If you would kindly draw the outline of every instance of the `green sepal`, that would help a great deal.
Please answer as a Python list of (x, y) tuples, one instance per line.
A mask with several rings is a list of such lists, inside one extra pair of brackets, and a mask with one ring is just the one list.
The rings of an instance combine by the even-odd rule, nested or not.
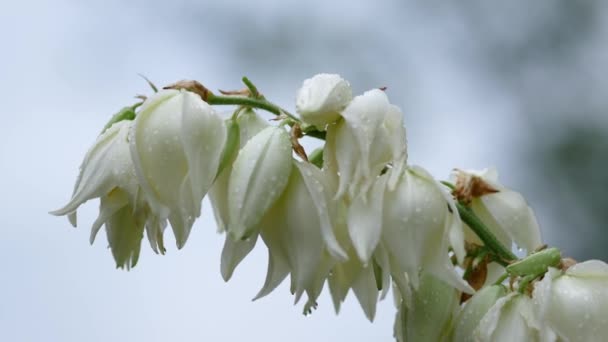
[(136, 116), (135, 111), (135, 109), (141, 105), (141, 103), (137, 103), (136, 105), (130, 106), (125, 107), (115, 114), (112, 117), (104, 127), (100, 134), (102, 134), (115, 123), (126, 120), (134, 120), (135, 116)]
[(309, 156), (309, 162), (321, 169), (323, 166), (324, 161), (323, 154), (324, 149), (322, 148), (316, 148)]
[(546, 272), (549, 267), (554, 267), (558, 266), (561, 260), (561, 253), (559, 249), (555, 248), (549, 248), (533, 254), (525, 258), (506, 267), (506, 271), (511, 275), (515, 276), (540, 275)]

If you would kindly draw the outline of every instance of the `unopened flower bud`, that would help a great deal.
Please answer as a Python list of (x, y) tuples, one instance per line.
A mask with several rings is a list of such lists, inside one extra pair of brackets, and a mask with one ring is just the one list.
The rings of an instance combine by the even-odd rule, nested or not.
[(318, 74), (304, 81), (302, 86), (297, 93), (296, 104), (296, 109), (304, 122), (316, 126), (320, 129), (324, 129), (325, 126), (336, 121), (340, 118), (340, 113), (348, 104), (352, 98), (352, 91), (349, 83), (336, 74)]

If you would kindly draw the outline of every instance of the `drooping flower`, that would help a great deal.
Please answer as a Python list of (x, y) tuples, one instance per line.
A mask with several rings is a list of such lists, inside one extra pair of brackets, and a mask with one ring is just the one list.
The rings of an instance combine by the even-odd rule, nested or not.
[(145, 198), (153, 212), (162, 219), (168, 219), (172, 227), (178, 248), (184, 247), (195, 219), (200, 216), (201, 202), (217, 175), (227, 134), (224, 122), (214, 109), (202, 100), (199, 95), (183, 90), (162, 90), (147, 99), (142, 106), (134, 122), (130, 137), (130, 149), (138, 180)]
[(313, 305), (319, 295), (334, 259), (339, 260), (346, 260), (346, 254), (338, 242), (334, 232), (334, 218), (335, 210), (330, 191), (331, 187), (321, 170), (309, 163), (293, 161), (293, 165), (287, 186), (279, 200), (260, 227), (262, 237), (269, 250), (269, 264), (267, 280), (264, 286), (256, 298), (266, 295), (277, 285), (276, 280), (287, 275), (285, 271), (291, 273), (291, 288), (298, 301), (303, 293), (307, 292), (309, 299), (307, 306)]
[[(249, 239), (236, 239), (229, 234), (225, 234), (225, 241), (222, 251), (220, 268), (223, 279), (227, 281), (231, 278), (235, 269), (242, 260), (252, 251), (256, 244), (258, 237), (256, 230)], [(228, 206), (228, 185), (232, 168), (232, 161), (231, 160), (218, 176), (209, 192), (209, 198), (213, 209), (215, 220), (218, 226), (218, 231), (225, 232), (229, 221)], [(241, 148), (254, 136), (269, 126), (267, 122), (252, 110), (246, 110), (238, 116), (236, 122), (239, 132), (239, 147)]]
[(543, 339), (548, 340), (581, 341), (603, 341), (608, 335), (608, 264), (598, 260), (590, 260), (575, 265), (563, 271), (552, 268), (545, 275), (544, 279), (536, 284), (533, 294), (533, 298), (537, 304), (538, 314), (543, 325)]
[[(521, 194), (502, 186), (498, 181), (498, 172), (492, 168), (479, 171), (469, 170), (465, 171), (457, 170), (452, 175), (456, 182), (455, 194), (459, 199), (470, 203), (472, 209), (475, 213), (488, 227), (495, 235), (503, 245), (510, 247), (513, 242), (530, 253), (541, 245), (540, 230), (534, 213)], [(473, 234), (467, 230), (467, 240), (480, 245), (483, 243)]]
[(419, 274), (421, 270), (465, 292), (472, 292), (471, 288), (461, 279), (454, 269), (447, 251), (451, 245), (461, 261), (464, 253), (461, 222), (454, 202), (443, 187), (421, 168), (413, 166), (401, 171), (396, 180), (395, 188), (391, 190), (387, 183), (395, 170), (391, 170), (376, 179), (368, 198), (359, 195), (351, 204), (348, 214), (348, 231), (355, 250), (363, 263), (366, 264), (378, 246), (383, 246), (394, 261), (390, 272), (397, 273), (407, 273), (410, 281), (414, 288), (418, 287)]
[(233, 164), (228, 183), (228, 223), (227, 230), (237, 240), (251, 235), (267, 210), (272, 206), (282, 193), (287, 184), (292, 165), (291, 161), (292, 157), (291, 146), (288, 134), (284, 129), (277, 127), (267, 127), (249, 140), (240, 151)]
[(105, 224), (109, 245), (118, 267), (132, 268), (138, 261), (141, 241), (145, 226), (152, 248), (156, 251), (164, 252), (162, 234), (166, 225), (164, 221), (150, 212), (148, 205), (139, 195), (140, 190), (129, 150), (128, 135), (132, 125), (132, 121), (122, 121), (113, 124), (98, 137), (96, 142), (88, 152), (80, 168), (80, 174), (76, 183), (72, 198), (69, 203), (62, 208), (50, 213), (57, 215), (67, 215), (73, 226), (77, 225), (77, 210), (80, 205), (93, 198), (100, 197), (100, 212), (92, 228), (90, 240), (93, 244), (97, 232)]
[[(347, 195), (352, 199), (360, 193), (366, 193), (383, 170), (390, 164), (393, 168), (400, 169), (404, 166), (407, 158), (405, 130), (401, 111), (395, 106), (390, 104), (385, 93), (377, 88), (354, 98), (341, 114), (343, 119), (327, 127), (327, 142), (325, 148), (324, 159), (327, 163), (324, 167), (327, 171), (339, 176), (339, 186), (336, 198)], [(388, 183), (391, 188), (395, 185), (395, 178), (391, 178)]]
[(310, 78), (305, 80), (302, 86), (298, 91), (296, 99), (296, 110), (304, 122), (315, 126), (324, 131), (325, 126), (338, 120), (342, 111), (352, 99), (352, 91), (349, 83), (336, 74), (318, 74)]

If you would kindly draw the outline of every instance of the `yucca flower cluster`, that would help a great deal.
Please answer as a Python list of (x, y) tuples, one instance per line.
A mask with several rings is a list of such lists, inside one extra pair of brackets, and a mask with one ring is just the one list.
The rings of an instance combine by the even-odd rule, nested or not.
[[(226, 235), (221, 258), (221, 276), (228, 282), (237, 266), (261, 241), (269, 252), (266, 280), (255, 298), (265, 297), (288, 277), (296, 303), (305, 295), (304, 313), (312, 312), (324, 287), (328, 287), (337, 313), (351, 290), (369, 319), (374, 320), (377, 302), (392, 290), (398, 310), (394, 335), (398, 341), (475, 340), (593, 340), (607, 333), (608, 265), (597, 260), (577, 264), (562, 257), (557, 249), (543, 246), (535, 214), (520, 194), (499, 184), (496, 170), (470, 171), (454, 170), (449, 181), (438, 181), (423, 168), (408, 163), (404, 118), (399, 108), (390, 102), (384, 88), (376, 88), (354, 97), (349, 83), (335, 74), (320, 74), (304, 81), (296, 96), (296, 116), (268, 101), (246, 77), (247, 89), (216, 95), (195, 81), (180, 81), (155, 93), (114, 116), (86, 155), (70, 202), (52, 214), (66, 215), (75, 227), (77, 207), (91, 199), (100, 197), (100, 210), (91, 230), (91, 243), (103, 225), (117, 267), (129, 269), (138, 262), (144, 231), (154, 252), (165, 254), (164, 230), (170, 224), (178, 248), (184, 247), (195, 221), (200, 217), (203, 197), (209, 195), (218, 229)], [(319, 138), (325, 145), (309, 154), (298, 141), (305, 136)], [(237, 105), (233, 114), (225, 119), (211, 105)], [(277, 115), (273, 121), (262, 118), (256, 110), (262, 109)], [(527, 254), (520, 259), (510, 251), (514, 245)]]

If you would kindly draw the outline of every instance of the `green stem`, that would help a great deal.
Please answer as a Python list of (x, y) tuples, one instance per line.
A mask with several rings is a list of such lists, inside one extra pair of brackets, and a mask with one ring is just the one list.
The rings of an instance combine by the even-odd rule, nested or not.
[(253, 98), (263, 98), (260, 94), (257, 88), (248, 78), (244, 76), (242, 79), (242, 81), (247, 87), (248, 88), (250, 93)]
[(517, 260), (517, 258), (509, 249), (502, 245), (494, 235), (477, 216), (471, 209), (460, 203), (456, 203), (461, 218), (474, 232), (483, 242), (486, 247), (488, 248), (502, 260), (496, 260), (502, 264)]

